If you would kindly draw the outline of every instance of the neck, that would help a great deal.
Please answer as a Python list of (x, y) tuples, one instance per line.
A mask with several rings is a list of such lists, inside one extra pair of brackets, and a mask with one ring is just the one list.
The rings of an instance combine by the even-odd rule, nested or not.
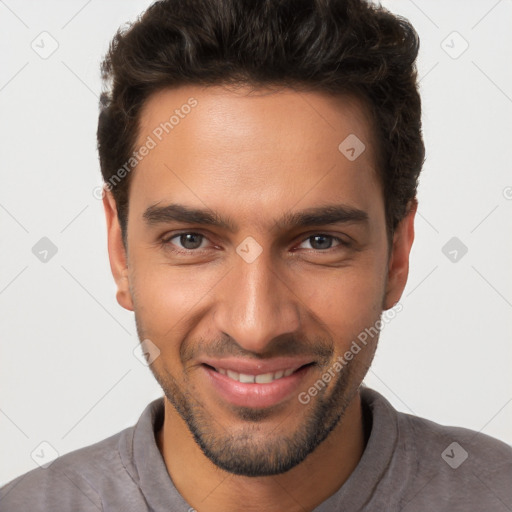
[(301, 463), (285, 473), (279, 475), (263, 477), (247, 477), (231, 474), (215, 466), (202, 452), (190, 433), (186, 425), (170, 403), (165, 398), (165, 416), (162, 428), (156, 433), (157, 443), (172, 481), (187, 503), (201, 512), (223, 512), (231, 510), (282, 512), (282, 510), (303, 512), (312, 510), (337, 491), (349, 477), (359, 462), (365, 447), (365, 439), (360, 396), (358, 392), (344, 413), (343, 418), (323, 443)]

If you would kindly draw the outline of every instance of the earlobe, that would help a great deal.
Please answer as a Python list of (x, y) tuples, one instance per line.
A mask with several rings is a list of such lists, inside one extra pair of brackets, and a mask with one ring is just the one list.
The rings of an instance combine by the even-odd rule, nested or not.
[(124, 308), (133, 312), (133, 303), (130, 290), (126, 250), (123, 243), (122, 237), (122, 233), (117, 213), (116, 203), (111, 190), (105, 190), (103, 201), (107, 225), (108, 247), (109, 256), (111, 271), (117, 286), (116, 298), (119, 304)]
[(414, 220), (418, 204), (416, 198), (409, 203), (407, 215), (402, 219), (396, 229), (393, 237), (391, 253), (389, 260), (386, 291), (383, 308), (386, 310), (394, 306), (400, 299), (405, 288), (407, 281), (409, 269), (409, 257), (414, 238)]

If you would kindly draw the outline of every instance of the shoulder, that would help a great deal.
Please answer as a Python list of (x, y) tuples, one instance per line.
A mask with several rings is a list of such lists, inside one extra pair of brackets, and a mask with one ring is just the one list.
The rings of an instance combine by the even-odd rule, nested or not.
[(512, 447), (504, 442), (483, 433), (462, 427), (442, 425), (424, 418), (404, 413), (398, 413), (398, 427), (403, 439), (405, 448), (414, 452), (419, 461), (424, 460), (431, 464), (434, 459), (438, 470), (448, 476), (456, 474), (455, 470), (465, 467), (478, 468), (479, 473), (502, 471), (508, 472), (508, 476), (512, 479)]
[(365, 387), (362, 391), (363, 401), (371, 408), (373, 417), (378, 416), (380, 421), (379, 425), (386, 426), (393, 424), (397, 431), (402, 449), (407, 449), (412, 456), (413, 452), (420, 460), (428, 460), (437, 455), (447, 468), (455, 469), (455, 465), (461, 467), (466, 461), (477, 460), (481, 467), (496, 467), (497, 464), (506, 466), (512, 463), (512, 446), (486, 434), (462, 427), (443, 425), (419, 416), (398, 411), (394, 408), (384, 396), (372, 389)]
[[(389, 450), (391, 455), (387, 463), (387, 470), (382, 477), (381, 488), (388, 499), (393, 496), (402, 512), (441, 510), (472, 512), (483, 510), (497, 512), (512, 510), (512, 446), (483, 433), (460, 427), (443, 425), (421, 417), (397, 411), (381, 394), (369, 388), (362, 390), (362, 398), (372, 412), (376, 428), (391, 433), (386, 436), (376, 433), (381, 442), (377, 448), (381, 451)], [(383, 447), (382, 443), (392, 444), (387, 448)]]
[(133, 429), (131, 427), (89, 446), (73, 451), (59, 457), (44, 467), (38, 467), (16, 478), (0, 488), (0, 509), (5, 512), (29, 510), (33, 512), (51, 510), (66, 510), (95, 511), (102, 510), (102, 501), (101, 497), (105, 488), (111, 486), (117, 479), (128, 477), (119, 454), (118, 445), (123, 442)]
[(424, 418), (404, 413), (397, 413), (397, 421), (400, 441), (398, 448), (402, 452), (400, 458), (414, 476), (411, 480), (412, 493), (408, 496), (418, 507), (424, 500), (425, 506), (434, 495), (451, 506), (453, 510), (512, 510), (512, 447), (504, 442), (480, 432), (461, 427), (442, 425)]
[(428, 455), (432, 446), (443, 447), (440, 457), (447, 462), (448, 467), (460, 466), (467, 460), (474, 459), (484, 466), (494, 466), (498, 464), (512, 464), (512, 447), (506, 443), (483, 433), (462, 427), (442, 425), (424, 418), (404, 413), (398, 413), (399, 427), (410, 431), (415, 442), (416, 449), (420, 455)]

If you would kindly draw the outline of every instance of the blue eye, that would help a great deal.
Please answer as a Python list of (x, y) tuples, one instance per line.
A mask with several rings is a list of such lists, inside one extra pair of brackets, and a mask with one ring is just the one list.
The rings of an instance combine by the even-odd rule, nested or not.
[[(208, 240), (205, 235), (194, 232), (182, 232), (171, 236), (163, 237), (160, 242), (164, 248), (169, 249), (178, 253), (194, 252), (208, 247)], [(296, 248), (303, 249), (309, 249), (320, 252), (339, 247), (347, 247), (351, 244), (336, 236), (318, 233), (308, 237)]]
[(312, 249), (317, 250), (325, 250), (329, 249), (333, 247), (333, 241), (337, 242), (335, 246), (344, 245), (348, 245), (339, 238), (330, 235), (320, 234), (316, 234), (307, 238), (299, 247), (302, 248), (309, 248), (307, 247), (302, 247), (303, 244), (309, 242)]
[(193, 250), (197, 249), (202, 248), (202, 244), (205, 240), (205, 236), (198, 233), (189, 232), (175, 235), (164, 240), (163, 241), (164, 244), (170, 244), (175, 245), (175, 243), (170, 241), (177, 239), (179, 243), (178, 247), (179, 249), (188, 250)]

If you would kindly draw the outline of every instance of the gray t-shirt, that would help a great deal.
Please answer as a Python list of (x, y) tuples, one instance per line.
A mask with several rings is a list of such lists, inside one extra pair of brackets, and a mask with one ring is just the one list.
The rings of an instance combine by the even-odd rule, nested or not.
[[(486, 435), (462, 428), (442, 426), (424, 419), (396, 411), (384, 397), (375, 391), (363, 386), (361, 392), (365, 421), (370, 433), (362, 458), (350, 477), (338, 491), (316, 508), (313, 512), (356, 511), (447, 512), (512, 512), (512, 447)], [(161, 427), (164, 415), (163, 397), (150, 403), (143, 412), (137, 424), (95, 444), (61, 456), (45, 468), (37, 468), (16, 478), (0, 489), (0, 512), (68, 511), (73, 512), (121, 511), (186, 512), (193, 510), (174, 487), (156, 443), (155, 432)]]

